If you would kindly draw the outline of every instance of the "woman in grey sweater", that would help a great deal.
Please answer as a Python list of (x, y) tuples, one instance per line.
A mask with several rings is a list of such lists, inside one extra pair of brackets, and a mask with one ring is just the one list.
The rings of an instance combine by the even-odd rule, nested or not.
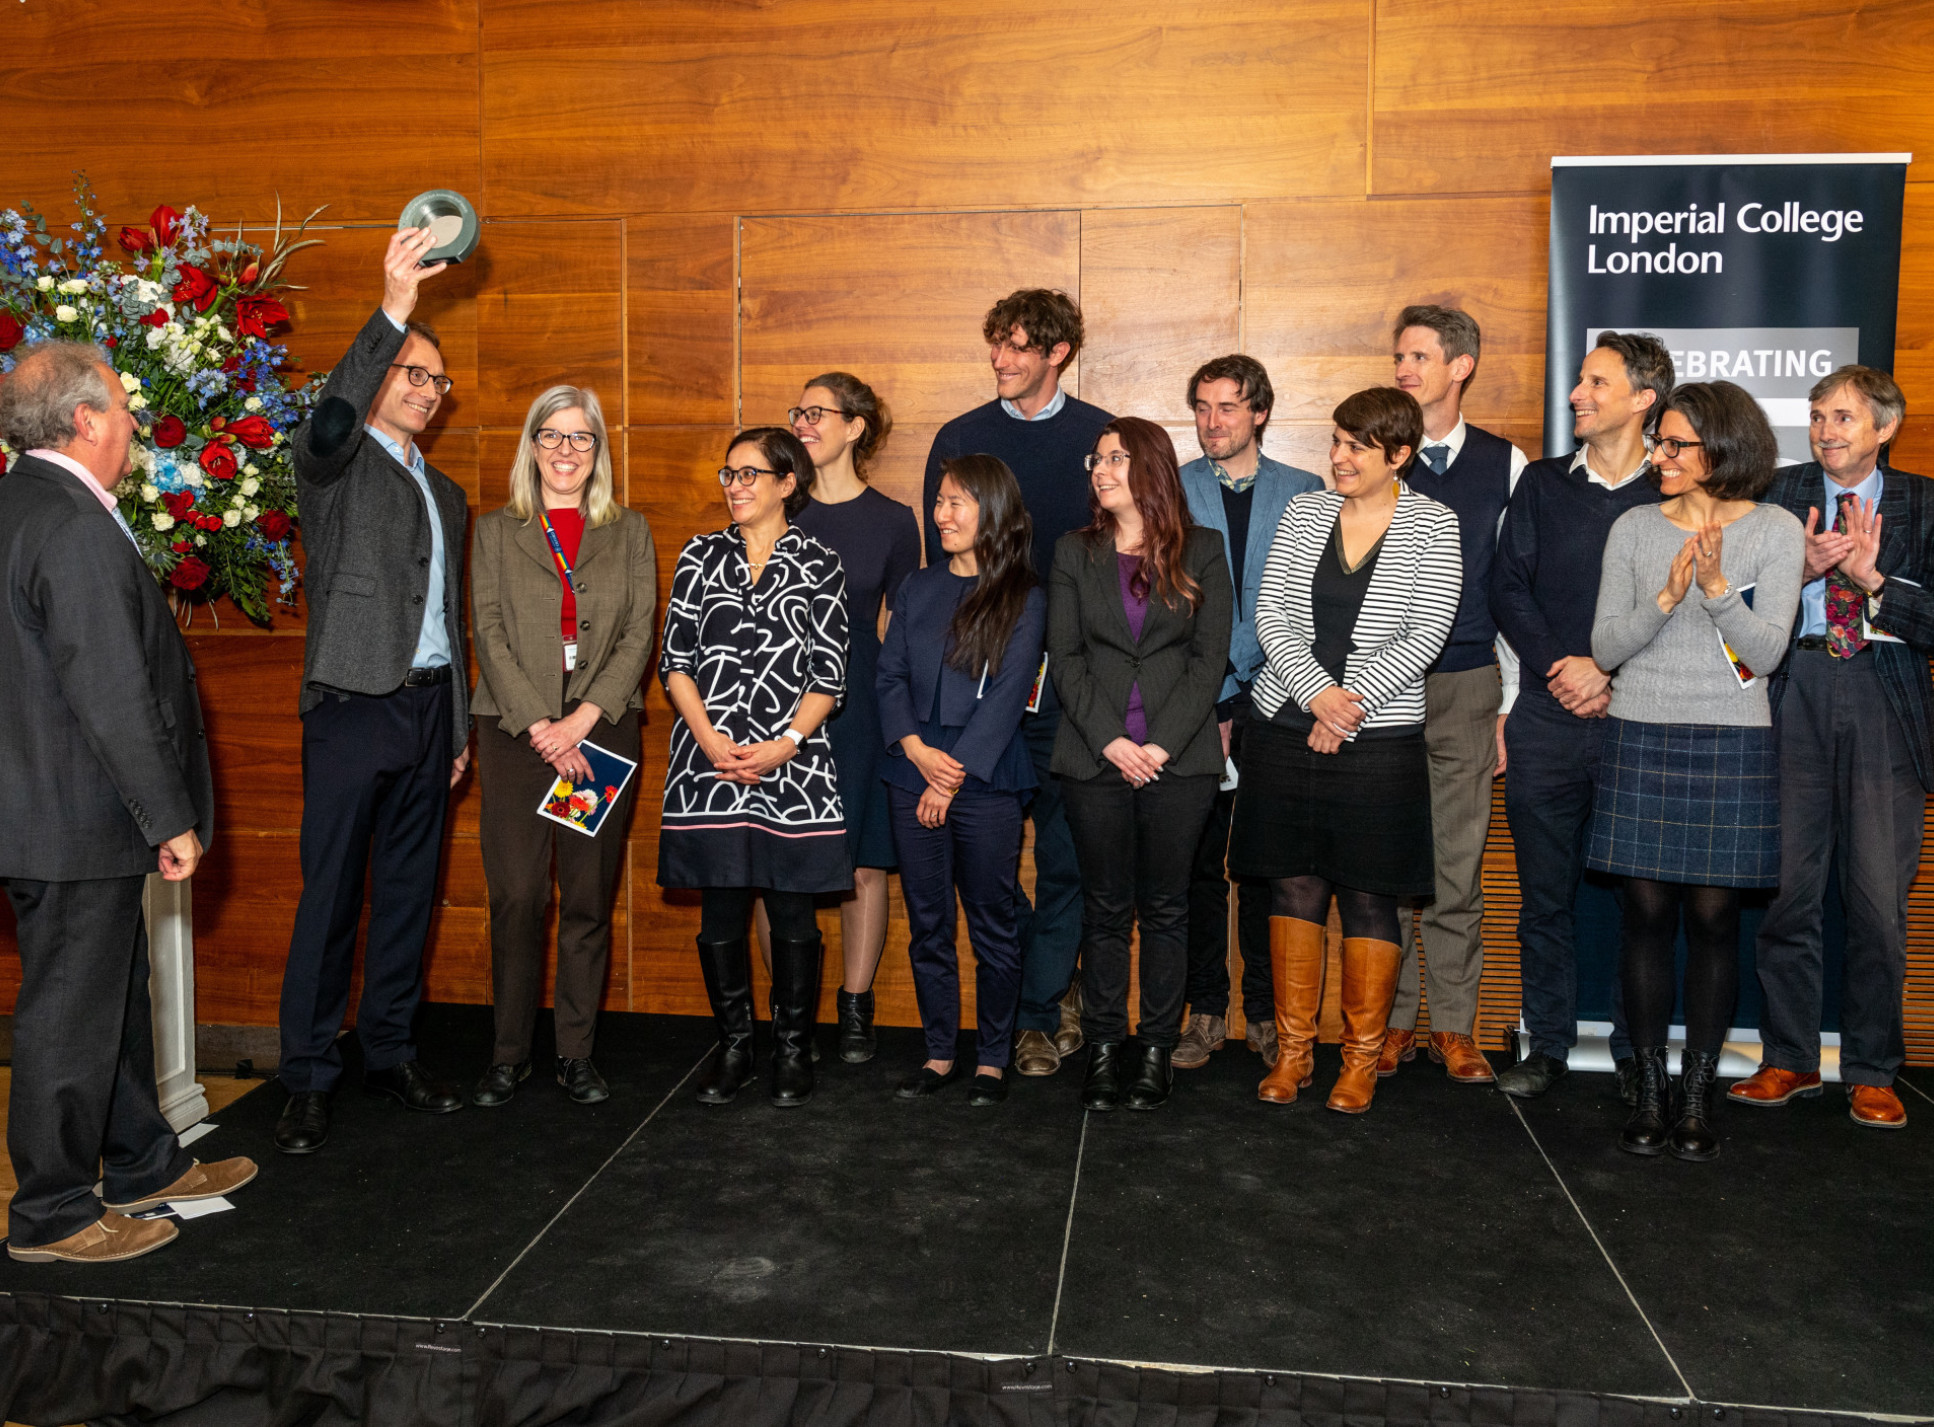
[[(1586, 865), (1625, 878), (1621, 970), (1624, 1004), (1641, 1077), (1639, 1103), (1620, 1136), (1621, 1149), (1707, 1161), (1720, 1151), (1708, 1121), (1718, 1057), (1737, 994), (1738, 889), (1777, 886), (1779, 846), (1777, 760), (1764, 679), (1786, 654), (1802, 582), (1805, 539), (1799, 521), (1779, 506), (1756, 504), (1773, 479), (1778, 451), (1774, 437), (1755, 399), (1731, 382), (1683, 384), (1671, 393), (1659, 422), (1653, 468), (1665, 502), (1629, 511), (1613, 525), (1606, 547), (1592, 641), (1595, 662), (1615, 673)], [(1682, 913), (1689, 953), (1684, 985), (1687, 1031), (1676, 1123), (1668, 1130), (1667, 1028), (1676, 993), (1674, 947)]]

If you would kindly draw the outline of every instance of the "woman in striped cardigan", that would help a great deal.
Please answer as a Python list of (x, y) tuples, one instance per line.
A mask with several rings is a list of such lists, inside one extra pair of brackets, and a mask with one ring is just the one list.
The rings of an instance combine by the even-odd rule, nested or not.
[(1271, 950), (1279, 1055), (1258, 1096), (1287, 1104), (1310, 1082), (1325, 959), (1324, 930), (1333, 895), (1343, 923), (1343, 1070), (1327, 1103), (1331, 1109), (1357, 1114), (1369, 1108), (1376, 1085), (1376, 1064), (1399, 970), (1398, 898), (1434, 892), (1428, 773), (1424, 741), (1425, 675), (1451, 631), (1463, 575), (1457, 517), (1449, 508), (1409, 489), (1402, 480), (1424, 435), (1421, 410), (1411, 395), (1378, 387), (1348, 397), (1334, 412), (1331, 464), (1336, 489), (1295, 496), (1278, 528), (1262, 581), (1255, 622), (1267, 661), (1252, 691), (1255, 709), (1233, 816), (1230, 872), (1272, 880)]

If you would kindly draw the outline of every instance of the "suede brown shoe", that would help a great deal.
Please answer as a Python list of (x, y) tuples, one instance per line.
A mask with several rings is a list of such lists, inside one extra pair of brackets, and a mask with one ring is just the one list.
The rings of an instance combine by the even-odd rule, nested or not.
[(1417, 1053), (1415, 1030), (1403, 1030), (1391, 1028), (1386, 1030), (1384, 1041), (1377, 1064), (1377, 1074), (1381, 1079), (1396, 1076), (1401, 1065), (1414, 1059)]
[(60, 1261), (86, 1264), (118, 1262), (140, 1256), (165, 1246), (179, 1235), (178, 1226), (170, 1219), (139, 1220), (127, 1218), (110, 1209), (104, 1212), (100, 1220), (62, 1239), (37, 1247), (22, 1247), (9, 1241), (7, 1254), (15, 1261), (35, 1263)]
[(1188, 1018), (1183, 1032), (1171, 1055), (1170, 1064), (1174, 1069), (1195, 1069), (1206, 1065), (1214, 1051), (1222, 1048), (1226, 1041), (1226, 1023), (1223, 1017), (1204, 1014), (1192, 1014)]
[(1907, 1119), (1902, 1101), (1892, 1087), (1855, 1085), (1849, 1088), (1850, 1116), (1857, 1124), (1871, 1128), (1896, 1130), (1905, 1128)]
[(1429, 1043), (1430, 1060), (1444, 1065), (1450, 1078), (1455, 1082), (1467, 1084), (1489, 1084), (1495, 1081), (1495, 1073), (1469, 1034), (1432, 1032)]
[(1045, 1032), (1030, 1029), (1021, 1032), (1016, 1041), (1013, 1063), (1015, 1073), (1030, 1077), (1043, 1077), (1055, 1075), (1061, 1067), (1062, 1055), (1053, 1039)]
[(1727, 1097), (1732, 1102), (1762, 1107), (1782, 1106), (1794, 1099), (1816, 1097), (1821, 1094), (1821, 1077), (1818, 1071), (1807, 1073), (1793, 1072), (1762, 1064), (1752, 1075), (1728, 1088)]
[(1080, 979), (1078, 975), (1065, 993), (1060, 1004), (1060, 1024), (1051, 1038), (1060, 1057), (1072, 1056), (1085, 1045), (1085, 1038), (1081, 1028), (1082, 1000)]
[(1245, 1043), (1249, 1050), (1260, 1055), (1267, 1067), (1274, 1068), (1278, 1055), (1278, 1034), (1273, 1018), (1267, 1019), (1249, 1019), (1245, 1033)]
[(224, 1196), (252, 1181), (259, 1171), (255, 1162), (244, 1156), (205, 1165), (195, 1160), (189, 1170), (172, 1184), (152, 1195), (136, 1201), (106, 1205), (108, 1209), (118, 1214), (129, 1215), (144, 1212), (170, 1202), (204, 1200)]

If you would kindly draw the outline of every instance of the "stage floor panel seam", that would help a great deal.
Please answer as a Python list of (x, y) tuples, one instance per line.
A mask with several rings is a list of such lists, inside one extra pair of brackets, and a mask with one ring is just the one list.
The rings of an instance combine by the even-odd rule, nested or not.
[(1065, 1285), (1069, 1252), (1079, 1198), (1082, 1163), (1086, 1145), (1090, 1112), (1084, 1110), (1082, 1119), (1060, 1257), (1057, 1272), (1055, 1295), (1051, 1313), (1045, 1351), (1050, 1357), (1054, 1352), (1063, 1290)]

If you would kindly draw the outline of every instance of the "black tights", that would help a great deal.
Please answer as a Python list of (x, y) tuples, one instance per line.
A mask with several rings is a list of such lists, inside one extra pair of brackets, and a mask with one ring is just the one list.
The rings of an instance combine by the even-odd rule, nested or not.
[(1682, 912), (1689, 955), (1683, 984), (1688, 1049), (1716, 1054), (1722, 1047), (1738, 991), (1739, 898), (1737, 889), (1627, 878), (1624, 885), (1621, 971), (1624, 1009), (1633, 1046), (1640, 1048), (1664, 1047), (1675, 998), (1675, 944)]
[(1344, 937), (1379, 940), (1394, 943), (1399, 941), (1398, 899), (1345, 887), (1313, 875), (1272, 879), (1271, 916), (1293, 918), (1324, 926), (1332, 897), (1336, 900)]
[(813, 894), (777, 891), (747, 887), (702, 888), (700, 941), (723, 942), (746, 938), (754, 899), (763, 895), (774, 941), (810, 941), (818, 936)]

